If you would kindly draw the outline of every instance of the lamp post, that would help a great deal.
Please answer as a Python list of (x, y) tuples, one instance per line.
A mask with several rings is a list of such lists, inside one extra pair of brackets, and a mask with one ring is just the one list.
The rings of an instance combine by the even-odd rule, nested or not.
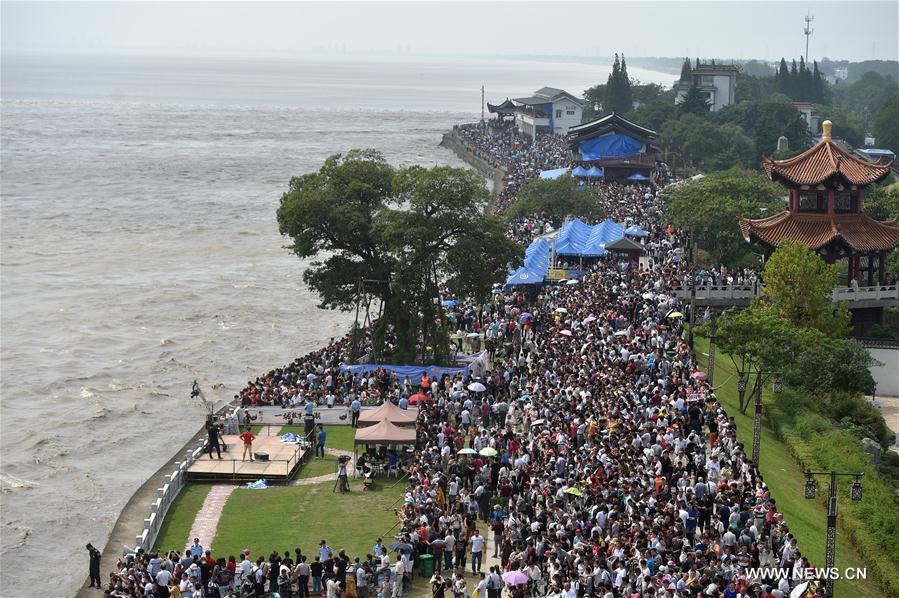
[[(713, 315), (710, 325), (709, 346), (708, 381), (711, 386), (713, 386), (715, 363), (715, 345), (717, 337), (717, 332), (718, 324), (717, 319)], [(733, 322), (731, 314), (727, 313), (725, 323), (728, 327), (732, 325)]]
[(832, 598), (833, 592), (834, 576), (831, 572), (835, 565), (835, 553), (837, 510), (837, 476), (849, 476), (854, 478), (850, 491), (850, 498), (854, 501), (860, 501), (862, 497), (862, 487), (860, 479), (865, 473), (838, 472), (833, 470), (828, 472), (804, 472), (806, 479), (804, 487), (804, 497), (809, 500), (815, 498), (817, 489), (817, 482), (813, 476), (828, 476), (830, 481), (828, 501), (825, 567), (827, 574), (825, 581), (825, 594), (826, 598)]
[(755, 406), (752, 455), (751, 460), (755, 467), (759, 467), (760, 440), (762, 409), (762, 389), (765, 383), (770, 376), (775, 376), (773, 387), (774, 393), (778, 394), (782, 391), (781, 372), (774, 372), (758, 371), (755, 390)]

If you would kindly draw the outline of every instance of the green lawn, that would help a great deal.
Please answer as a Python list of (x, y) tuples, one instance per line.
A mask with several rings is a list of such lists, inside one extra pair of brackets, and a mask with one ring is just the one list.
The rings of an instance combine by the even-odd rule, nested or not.
[(189, 533), (195, 518), (203, 503), (212, 485), (205, 483), (189, 483), (181, 492), (169, 509), (155, 543), (155, 548), (162, 551), (173, 550), (183, 551), (187, 543)]
[[(826, 536), (826, 513), (821, 503), (815, 500), (806, 500), (803, 495), (804, 477), (798, 463), (793, 457), (786, 446), (778, 440), (773, 431), (763, 423), (761, 436), (760, 469), (777, 505), (799, 542), (800, 551), (819, 567), (823, 567)], [(751, 454), (753, 427), (753, 406), (749, 407), (745, 415), (740, 413), (736, 374), (729, 357), (716, 351), (715, 375), (716, 395), (730, 417), (735, 418), (738, 439), (743, 443), (747, 454)], [(838, 525), (837, 538), (836, 567), (864, 567), (864, 560)], [(880, 597), (884, 594), (872, 580), (860, 581), (838, 581), (835, 587), (837, 596), (863, 596)], [(707, 370), (708, 354), (708, 338), (695, 337), (695, 347), (700, 367)], [(763, 404), (767, 397), (763, 393)]]
[(363, 556), (369, 551), (378, 537), (388, 537), (397, 519), (392, 509), (398, 505), (397, 501), (405, 489), (405, 484), (385, 483), (370, 491), (362, 491), (362, 483), (350, 480), (352, 492), (346, 494), (332, 492), (334, 482), (302, 486), (278, 486), (263, 490), (236, 489), (224, 507), (213, 544), (220, 556), (235, 555), (245, 548), (250, 548), (253, 555), (268, 554), (273, 549), (284, 550), (299, 547), (306, 553), (313, 554), (321, 538), (325, 539), (335, 552), (343, 548), (351, 558), (356, 555)]
[(303, 479), (315, 477), (328, 474), (333, 474), (337, 472), (337, 456), (326, 454), (324, 458), (311, 457), (301, 468), (296, 478)]
[[(349, 425), (324, 425), (327, 434), (326, 441), (326, 448), (335, 448), (350, 451), (354, 450), (355, 429)], [(293, 433), (301, 435), (305, 434), (303, 426), (284, 426), (278, 435), (283, 435), (289, 433)]]

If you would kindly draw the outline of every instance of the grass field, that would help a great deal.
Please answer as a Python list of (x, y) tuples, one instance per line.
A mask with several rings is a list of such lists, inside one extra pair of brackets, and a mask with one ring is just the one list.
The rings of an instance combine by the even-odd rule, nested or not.
[[(826, 533), (826, 513), (819, 501), (805, 499), (803, 495), (804, 477), (798, 463), (771, 429), (763, 424), (761, 433), (760, 470), (791, 530), (798, 539), (800, 551), (818, 567), (824, 567)], [(746, 415), (740, 413), (736, 373), (728, 356), (716, 353), (715, 375), (716, 395), (730, 417), (735, 419), (737, 427), (737, 437), (743, 443), (747, 453), (751, 454), (753, 427), (753, 409), (750, 405)], [(864, 560), (838, 526), (837, 535), (836, 567), (843, 569), (849, 567), (864, 567)], [(873, 581), (841, 581), (836, 582), (835, 590), (836, 596), (879, 597), (884, 595)], [(708, 355), (708, 339), (697, 337), (695, 341), (697, 357), (703, 369), (707, 369)]]
[(404, 483), (394, 485), (393, 481), (377, 485), (372, 491), (363, 491), (361, 483), (351, 481), (352, 491), (347, 494), (333, 493), (334, 482), (302, 486), (272, 487), (265, 490), (238, 489), (231, 495), (224, 508), (213, 545), (221, 556), (236, 555), (245, 548), (250, 548), (253, 555), (267, 554), (273, 549), (284, 550), (299, 547), (306, 553), (313, 554), (321, 538), (325, 539), (335, 552), (343, 548), (351, 558), (356, 555), (363, 556), (371, 549), (377, 538), (387, 536), (397, 520), (392, 508), (396, 507), (405, 487)]
[(212, 485), (204, 483), (189, 483), (181, 492), (169, 509), (155, 544), (155, 548), (162, 551), (173, 550), (181, 551), (185, 548), (189, 533), (197, 513), (200, 509)]
[(333, 474), (337, 472), (337, 456), (326, 454), (323, 459), (312, 457), (302, 466), (296, 478), (303, 479), (315, 477), (328, 474)]
[[(354, 446), (355, 432), (357, 430), (349, 425), (324, 425), (327, 434), (326, 441), (326, 447), (350, 451), (353, 451)], [(300, 435), (304, 434), (304, 426), (284, 426), (279, 433), (281, 435), (289, 433), (294, 433)]]

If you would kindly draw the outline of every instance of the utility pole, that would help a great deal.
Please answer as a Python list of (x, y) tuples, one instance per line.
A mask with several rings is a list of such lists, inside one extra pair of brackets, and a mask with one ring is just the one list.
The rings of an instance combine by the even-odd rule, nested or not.
[(862, 486), (860, 480), (865, 472), (844, 472), (832, 471), (820, 472), (808, 471), (804, 472), (806, 477), (804, 489), (804, 497), (809, 500), (815, 498), (817, 490), (817, 483), (814, 476), (824, 476), (829, 478), (826, 545), (825, 560), (825, 568), (828, 573), (825, 579), (825, 597), (833, 598), (834, 586), (834, 577), (832, 573), (835, 566), (835, 553), (837, 518), (837, 476), (848, 476), (854, 478), (850, 491), (850, 499), (855, 502), (862, 500)]
[(814, 16), (807, 12), (807, 14), (804, 18), (806, 24), (804, 30), (804, 34), (806, 37), (806, 41), (805, 62), (808, 67), (809, 61), (809, 40), (814, 31), (810, 24), (814, 21)]
[(776, 372), (758, 371), (755, 389), (755, 406), (753, 436), (753, 443), (751, 460), (755, 467), (759, 468), (760, 452), (760, 442), (762, 411), (762, 390), (766, 381), (769, 376), (775, 376), (773, 387), (775, 393), (780, 394), (782, 383), (780, 377), (782, 372)]
[(482, 84), (481, 91), (481, 120), (482, 124), (485, 123), (485, 88)]

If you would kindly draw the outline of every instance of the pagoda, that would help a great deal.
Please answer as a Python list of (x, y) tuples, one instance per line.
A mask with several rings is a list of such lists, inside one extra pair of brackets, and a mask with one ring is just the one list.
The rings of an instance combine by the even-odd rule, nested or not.
[(823, 134), (820, 142), (800, 155), (784, 160), (763, 159), (765, 170), (770, 180), (780, 182), (789, 189), (788, 209), (770, 217), (759, 219), (740, 218), (740, 225), (745, 241), (761, 243), (769, 255), (785, 239), (797, 241), (817, 252), (829, 264), (844, 260), (848, 265), (846, 285), (850, 287), (853, 280), (862, 286), (885, 285), (885, 260), (890, 251), (899, 246), (899, 230), (896, 219), (884, 222), (873, 219), (863, 212), (863, 192), (870, 185), (880, 182), (890, 174), (893, 159), (887, 163), (871, 162), (860, 159), (830, 139), (832, 124), (829, 120), (822, 123)]

